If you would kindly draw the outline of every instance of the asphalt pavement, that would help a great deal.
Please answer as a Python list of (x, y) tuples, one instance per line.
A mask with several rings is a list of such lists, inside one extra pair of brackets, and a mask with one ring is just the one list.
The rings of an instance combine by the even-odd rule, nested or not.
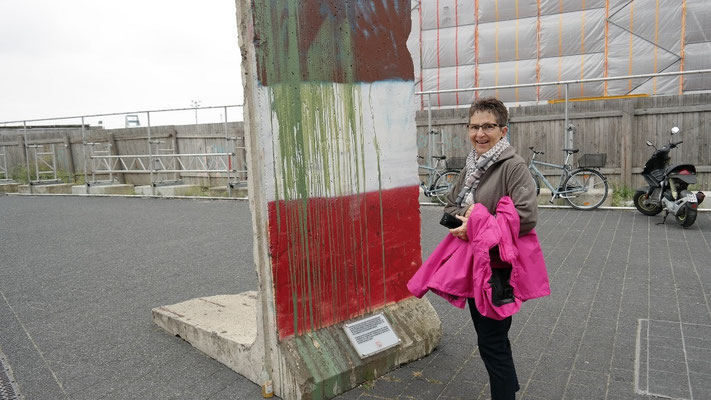
[[(0, 196), (0, 362), (7, 365), (23, 399), (261, 399), (259, 387), (151, 323), (151, 308), (203, 296), (239, 293), (256, 288), (256, 275), (253, 267), (251, 217), (246, 201), (226, 201), (30, 196)], [(682, 229), (670, 218), (665, 225), (656, 225), (662, 217), (647, 217), (633, 211), (542, 209), (537, 229), (545, 255), (553, 293), (548, 297), (527, 302), (514, 318), (510, 336), (521, 387), (518, 399), (646, 399), (650, 398), (711, 399), (711, 214), (704, 212), (690, 229)], [(444, 337), (434, 353), (344, 394), (338, 399), (488, 399), (487, 374), (480, 360), (468, 311), (457, 309), (436, 296), (428, 295), (443, 323)], [(442, 208), (422, 207), (422, 245), (425, 258), (446, 233), (437, 223)]]

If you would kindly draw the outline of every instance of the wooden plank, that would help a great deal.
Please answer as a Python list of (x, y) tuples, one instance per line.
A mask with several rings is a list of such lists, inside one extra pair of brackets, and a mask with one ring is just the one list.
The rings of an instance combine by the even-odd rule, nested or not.
[(707, 112), (711, 111), (711, 104), (703, 104), (701, 105), (670, 107), (644, 108), (635, 110), (635, 115), (665, 114), (688, 113), (694, 113)]
[(621, 171), (621, 183), (626, 186), (632, 186), (632, 143), (636, 130), (634, 115), (636, 100), (631, 100), (624, 103), (622, 111), (623, 115), (619, 131), (623, 132), (620, 142), (619, 141), (621, 158), (620, 163)]
[[(599, 118), (618, 117), (622, 117), (622, 111), (616, 110), (610, 111), (596, 111), (590, 112), (572, 113), (568, 115), (569, 120), (578, 119)], [(554, 114), (552, 115), (540, 115), (517, 117), (510, 118), (511, 123), (531, 122), (550, 121), (565, 120), (565, 114)]]

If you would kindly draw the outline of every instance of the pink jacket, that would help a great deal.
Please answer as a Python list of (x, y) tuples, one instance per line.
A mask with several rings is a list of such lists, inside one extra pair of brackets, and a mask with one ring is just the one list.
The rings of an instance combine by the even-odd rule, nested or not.
[[(409, 281), (407, 286), (411, 293), (420, 298), (429, 290), (441, 296), (457, 307), (464, 308), (467, 298), (474, 298), (477, 308), (482, 315), (499, 320), (503, 319), (517, 312), (523, 301), (549, 295), (550, 289), (544, 258), (535, 229), (519, 238), (520, 223), (518, 214), (510, 197), (506, 196), (499, 201), (496, 210), (496, 216), (492, 216), (482, 204), (476, 204), (467, 222), (467, 234), (469, 242), (461, 240), (450, 234), (445, 237), (430, 256)], [(513, 287), (514, 301), (500, 306), (495, 306), (492, 302), (492, 291), (489, 282), (492, 275), (491, 268), (504, 267), (512, 266), (509, 284)], [(502, 265), (492, 265), (489, 250), (498, 245)]]

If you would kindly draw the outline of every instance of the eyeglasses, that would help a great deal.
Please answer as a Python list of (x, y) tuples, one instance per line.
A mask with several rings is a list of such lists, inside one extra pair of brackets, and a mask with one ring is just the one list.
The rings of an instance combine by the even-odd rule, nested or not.
[(471, 124), (468, 126), (469, 130), (475, 132), (479, 131), (479, 129), (482, 129), (485, 133), (489, 133), (493, 131), (495, 128), (499, 127), (499, 125), (494, 123), (484, 123), (486, 124), (479, 125)]

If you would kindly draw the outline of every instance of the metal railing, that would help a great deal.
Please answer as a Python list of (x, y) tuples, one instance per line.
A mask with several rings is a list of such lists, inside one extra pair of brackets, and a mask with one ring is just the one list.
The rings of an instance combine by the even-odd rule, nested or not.
[(489, 90), (514, 89), (533, 87), (554, 86), (564, 86), (564, 101), (565, 105), (563, 129), (565, 133), (565, 142), (569, 149), (573, 147), (573, 138), (574, 128), (569, 121), (569, 85), (611, 81), (633, 79), (645, 79), (711, 73), (711, 69), (653, 73), (612, 77), (594, 78), (548, 82), (491, 86), (441, 90), (416, 92), (415, 95), (423, 96), (427, 96), (428, 132), (428, 155), (427, 159), (428, 166), (432, 158), (434, 145), (432, 142), (434, 137), (432, 126), (432, 96), (439, 94), (471, 92), (476, 92)]
[[(56, 148), (54, 143), (49, 144), (26, 144), (27, 148), (33, 152), (33, 156), (35, 169), (35, 180), (31, 181), (30, 184), (55, 183), (60, 182), (57, 169), (57, 161)], [(51, 176), (53, 179), (42, 179), (46, 176)]]
[[(109, 182), (113, 182), (115, 174), (123, 173), (138, 174), (150, 174), (152, 178), (152, 187), (169, 182), (176, 182), (177, 180), (168, 181), (160, 178), (161, 174), (200, 173), (227, 173), (228, 194), (231, 195), (232, 186), (236, 183), (231, 180), (237, 172), (247, 172), (235, 170), (232, 166), (235, 153), (198, 153), (196, 154), (165, 154), (139, 155), (91, 155), (92, 165), (92, 180), (88, 185), (106, 183), (106, 181), (100, 181), (96, 179), (96, 174), (109, 175)], [(154, 176), (159, 178), (154, 180)]]
[[(63, 117), (32, 119), (0, 122), (0, 130), (3, 125), (22, 124), (22, 129), (27, 177), (31, 194), (33, 184), (58, 182), (57, 161), (55, 144), (51, 144), (51, 151), (42, 151), (44, 144), (28, 143), (28, 123), (45, 123), (49, 121), (80, 120), (83, 166), (84, 183), (87, 194), (91, 185), (103, 184), (115, 181), (115, 174), (148, 174), (153, 195), (155, 186), (168, 182), (167, 175), (174, 175), (174, 182), (179, 181), (181, 173), (194, 173), (205, 174), (207, 178), (212, 174), (226, 174), (228, 195), (232, 195), (232, 188), (240, 184), (239, 177), (246, 179), (247, 170), (246, 161), (246, 146), (237, 146), (237, 137), (231, 136), (227, 128), (229, 108), (243, 107), (243, 105), (217, 106), (181, 108), (126, 112)], [(234, 145), (234, 151), (181, 154), (174, 154), (174, 149), (153, 148), (164, 141), (155, 140), (152, 133), (151, 117), (159, 113), (186, 111), (195, 111), (195, 125), (197, 130), (197, 110), (221, 110), (223, 137), (226, 143)], [(101, 118), (127, 115), (134, 117), (145, 115), (147, 123), (145, 127), (148, 145), (146, 154), (117, 155), (111, 153), (111, 143), (99, 141), (89, 142), (87, 136), (87, 120), (91, 118)], [(3, 149), (0, 167), (0, 174), (8, 177), (6, 153)], [(244, 152), (242, 165), (237, 166), (239, 160), (235, 159), (236, 152)], [(35, 180), (31, 175), (31, 160), (34, 160)], [(99, 150), (95, 148), (102, 144), (108, 144), (108, 149)], [(97, 175), (108, 176), (108, 181), (97, 179)], [(52, 176), (52, 180), (42, 178)]]

